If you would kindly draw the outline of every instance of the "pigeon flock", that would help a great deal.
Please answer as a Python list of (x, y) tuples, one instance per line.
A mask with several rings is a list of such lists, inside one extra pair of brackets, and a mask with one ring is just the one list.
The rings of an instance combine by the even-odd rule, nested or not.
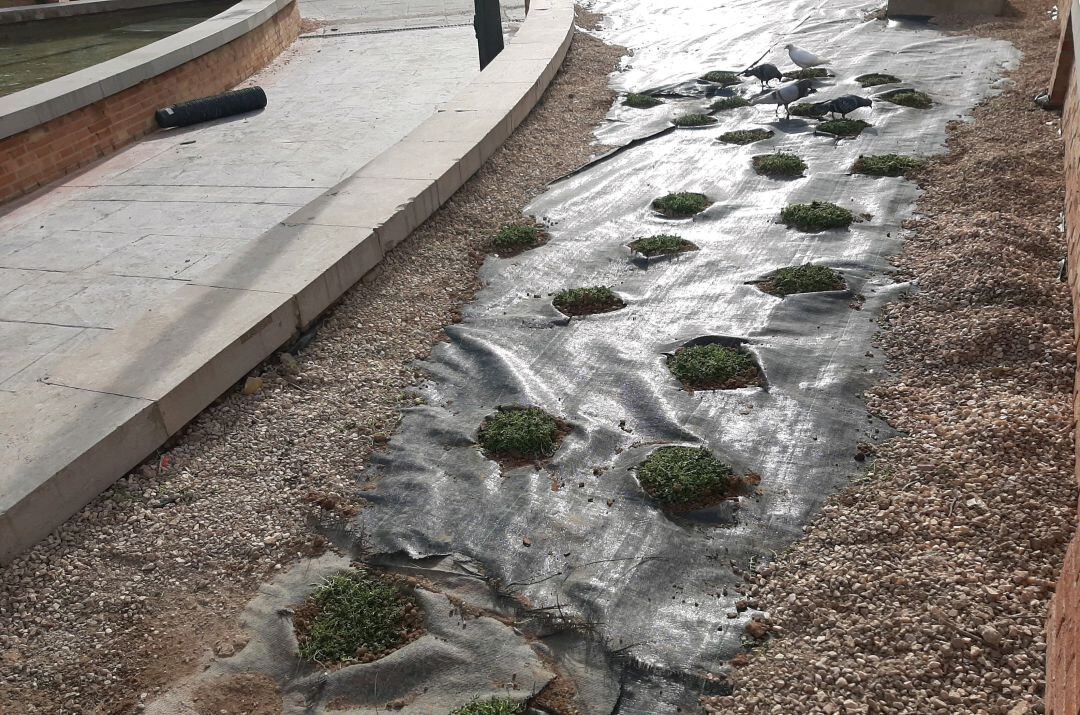
[[(771, 89), (770, 84), (773, 80), (783, 81), (783, 73), (774, 64), (756, 64), (740, 74), (744, 76), (757, 78), (760, 82), (763, 93), (750, 100), (750, 104), (757, 105), (769, 104), (776, 105), (776, 113), (782, 105), (790, 119), (790, 105), (816, 92), (811, 79), (800, 79)], [(848, 114), (864, 107), (868, 108), (872, 106), (872, 99), (851, 93), (828, 101), (813, 103), (808, 106), (803, 113), (808, 116), (822, 119), (826, 114), (837, 115), (846, 118)], [(785, 48), (793, 64), (803, 70), (819, 67), (827, 64), (828, 60), (810, 51), (792, 44), (787, 44)]]

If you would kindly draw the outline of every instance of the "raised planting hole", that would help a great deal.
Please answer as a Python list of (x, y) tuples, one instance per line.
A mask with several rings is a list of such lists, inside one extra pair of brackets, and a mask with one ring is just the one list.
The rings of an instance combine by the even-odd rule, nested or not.
[(816, 103), (799, 103), (790, 105), (789, 112), (791, 116), (810, 118), (819, 118), (824, 115)]
[(506, 698), (499, 698), (483, 701), (475, 701), (454, 711), (449, 715), (520, 715), (524, 709), (524, 703)]
[(896, 83), (901, 81), (899, 78), (890, 74), (880, 73), (870, 73), (854, 78), (862, 87), (867, 88)]
[(478, 441), (486, 456), (509, 467), (549, 458), (555, 453), (562, 440), (570, 430), (569, 426), (539, 408), (519, 406), (498, 407), (498, 411), (484, 419), (478, 431)]
[(784, 73), (782, 78), (789, 80), (818, 79), (830, 77), (831, 73), (826, 68), (811, 68), (807, 69), (802, 69), (795, 71)]
[(805, 232), (814, 232), (823, 231), (828, 229), (848, 227), (854, 220), (854, 215), (849, 210), (828, 202), (814, 201), (808, 204), (793, 204), (783, 209), (781, 213), (781, 219), (788, 227), (792, 227)]
[(669, 255), (698, 250), (698, 246), (691, 242), (676, 235), (662, 234), (637, 239), (628, 244), (630, 249), (647, 257)]
[(543, 230), (534, 225), (516, 224), (503, 227), (490, 241), (491, 250), (501, 257), (505, 257), (515, 255), (523, 251), (539, 246), (547, 240), (547, 235)]
[(656, 449), (637, 467), (637, 477), (643, 489), (649, 496), (667, 507), (686, 508), (701, 507), (725, 497), (731, 488), (733, 480), (733, 470), (714, 456), (708, 449), (680, 446), (669, 446)]
[(826, 133), (841, 137), (851, 137), (858, 136), (864, 130), (872, 126), (871, 124), (862, 120), (840, 119), (833, 119), (820, 123), (817, 127), (817, 131)]
[(693, 113), (680, 116), (672, 120), (673, 124), (678, 127), (700, 127), (712, 125), (719, 122), (716, 118), (701, 114)]
[(927, 162), (922, 158), (890, 154), (883, 155), (861, 155), (855, 162), (851, 168), (854, 173), (869, 175), (873, 176), (896, 177), (904, 176), (925, 166)]
[(773, 154), (755, 156), (752, 161), (755, 171), (761, 175), (778, 178), (793, 178), (802, 176), (807, 167), (806, 163), (797, 155), (778, 152)]
[(676, 192), (655, 199), (651, 205), (654, 211), (668, 218), (684, 218), (692, 216), (708, 208), (713, 203), (705, 194), (692, 192)]
[(763, 384), (761, 373), (754, 356), (739, 347), (732, 347), (715, 343), (696, 345), (681, 348), (668, 358), (668, 366), (673, 375), (689, 390), (725, 390), (753, 386), (759, 386)]
[(422, 635), (423, 618), (420, 608), (402, 586), (364, 570), (354, 570), (341, 573), (324, 580), (304, 603), (294, 609), (294, 625), (299, 645), (299, 656), (304, 660), (321, 664), (358, 662), (365, 663), (380, 659)]
[(646, 94), (630, 93), (624, 98), (623, 105), (637, 109), (649, 109), (663, 104), (663, 101), (655, 97)]
[(934, 105), (933, 100), (926, 94), (922, 92), (914, 90), (901, 90), (881, 95), (882, 99), (901, 106), (920, 109), (929, 109)]
[(724, 86), (738, 85), (741, 81), (734, 71), (710, 71), (701, 77), (701, 79), (708, 82), (720, 84)]
[(829, 267), (809, 264), (780, 268), (757, 286), (764, 292), (781, 297), (797, 294), (841, 290), (846, 287), (842, 275)]
[(773, 131), (762, 129), (752, 129), (748, 130), (737, 130), (725, 133), (719, 137), (719, 141), (726, 143), (740, 145), (744, 145), (768, 139), (774, 135)]
[(556, 294), (553, 300), (554, 307), (565, 315), (572, 316), (579, 316), (605, 313), (615, 311), (625, 307), (626, 303), (608, 287), (600, 286), (596, 287), (566, 289)]
[(711, 105), (712, 111), (723, 111), (750, 106), (750, 103), (744, 98), (740, 96), (720, 98)]

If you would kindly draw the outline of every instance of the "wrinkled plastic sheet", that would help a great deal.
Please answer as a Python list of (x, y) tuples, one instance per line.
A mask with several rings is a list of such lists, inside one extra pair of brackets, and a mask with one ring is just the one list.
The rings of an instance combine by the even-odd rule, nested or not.
[[(353, 553), (402, 572), (422, 572), (443, 592), (514, 620), (459, 645), (477, 666), (471, 677), (429, 665), (429, 637), (414, 642), (377, 667), (402, 691), (418, 697), (403, 713), (442, 713), (492, 689), (489, 651), (514, 654), (521, 667), (559, 674), (576, 685), (578, 709), (586, 715), (675, 713), (706, 693), (724, 692), (725, 661), (743, 649), (744, 626), (756, 611), (735, 612), (745, 587), (744, 573), (795, 542), (825, 499), (860, 473), (856, 446), (885, 439), (889, 431), (867, 413), (862, 394), (883, 377), (883, 359), (872, 346), (878, 309), (904, 289), (885, 276), (918, 193), (911, 181), (848, 174), (859, 154), (927, 154), (942, 150), (946, 126), (994, 91), (999, 72), (1017, 56), (1007, 43), (941, 34), (925, 27), (864, 19), (874, 3), (741, 0), (719, 5), (698, 0), (598, 0), (592, 9), (608, 14), (603, 36), (634, 51), (612, 83), (622, 91), (662, 88), (671, 99), (662, 107), (641, 112), (616, 105), (598, 136), (599, 144), (623, 147), (553, 185), (526, 210), (550, 226), (548, 244), (510, 259), (491, 259), (482, 270), (485, 287), (425, 363), (424, 404), (409, 410), (389, 445), (362, 478), (367, 507), (335, 540)], [(718, 89), (694, 80), (711, 69), (740, 70), (760, 56), (788, 68), (781, 46), (790, 41), (831, 57), (836, 79), (822, 82), (816, 100), (860, 90), (854, 76), (889, 71), (936, 100), (928, 111), (881, 103), (856, 115), (874, 123), (859, 138), (840, 141), (815, 133), (813, 121), (775, 119), (772, 108), (754, 107), (719, 113), (717, 126), (699, 130), (669, 130), (670, 117), (706, 108)], [(705, 445), (739, 472), (761, 474), (760, 492), (681, 516), (667, 515), (640, 490), (633, 469), (660, 445)], [(574, 427), (549, 463), (503, 471), (474, 445), (477, 428), (499, 405), (538, 405)], [(742, 339), (764, 369), (766, 387), (688, 393), (667, 371), (664, 354), (694, 339)], [(282, 632), (237, 667), (271, 672), (311, 710), (321, 713), (334, 694), (347, 693), (356, 713), (376, 712), (383, 695), (349, 669), (316, 689), (302, 669), (288, 673), (289, 638)], [(848, 290), (775, 298), (752, 285), (777, 268), (814, 261), (843, 272)], [(852, 209), (861, 219), (848, 230), (804, 235), (777, 222), (782, 206), (813, 200), (830, 201)], [(551, 294), (564, 287), (611, 285), (629, 305), (618, 312), (568, 320), (551, 306)], [(704, 192), (716, 202), (692, 220), (668, 221), (653, 215), (648, 204), (659, 195), (680, 190)], [(635, 261), (625, 243), (656, 233), (677, 233), (701, 248), (672, 259)], [(809, 166), (806, 179), (779, 182), (754, 175), (750, 158), (779, 150), (800, 154)], [(725, 130), (771, 128), (775, 137), (746, 147), (716, 141)], [(264, 622), (252, 629), (280, 628), (264, 607)], [(551, 657), (536, 663), (514, 644)], [(302, 599), (301, 578), (289, 590), (294, 602)], [(752, 78), (737, 91), (757, 91)]]

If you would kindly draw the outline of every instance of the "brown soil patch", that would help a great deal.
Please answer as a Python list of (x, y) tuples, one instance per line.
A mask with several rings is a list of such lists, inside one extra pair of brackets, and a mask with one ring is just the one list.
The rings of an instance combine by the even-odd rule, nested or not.
[(282, 701), (278, 686), (273, 680), (264, 674), (252, 673), (243, 673), (237, 675), (223, 676), (203, 684), (195, 692), (191, 705), (199, 715), (281, 715)]

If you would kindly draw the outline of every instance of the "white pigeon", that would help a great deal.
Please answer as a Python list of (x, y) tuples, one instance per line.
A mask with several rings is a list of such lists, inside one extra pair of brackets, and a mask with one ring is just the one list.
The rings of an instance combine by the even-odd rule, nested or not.
[(803, 69), (806, 69), (827, 64), (829, 60), (821, 57), (809, 51), (792, 44), (788, 44), (784, 47), (788, 52), (790, 58), (794, 64)]

